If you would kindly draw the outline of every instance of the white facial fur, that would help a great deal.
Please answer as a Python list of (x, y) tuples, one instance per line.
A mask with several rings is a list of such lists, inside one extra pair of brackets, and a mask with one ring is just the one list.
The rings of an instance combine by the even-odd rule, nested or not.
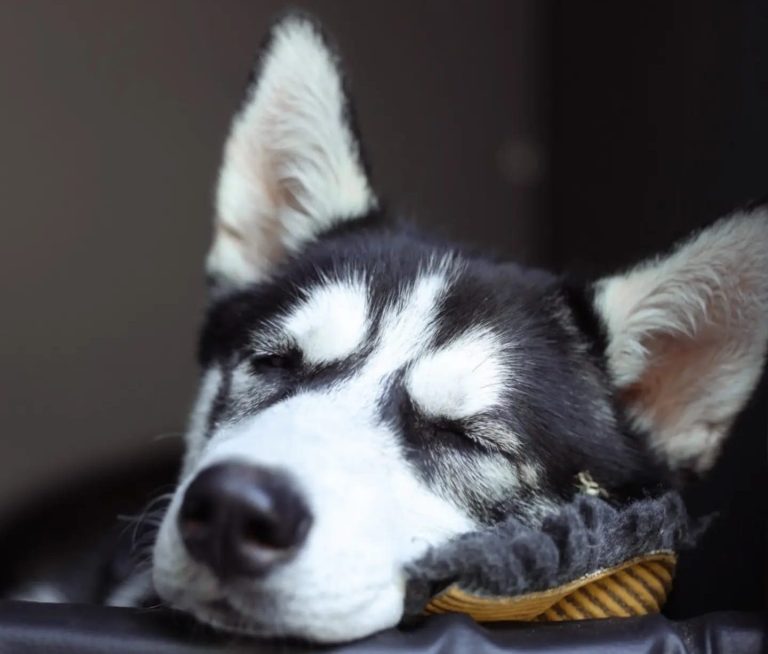
[(504, 347), (491, 331), (481, 329), (463, 335), (431, 355), (419, 361), (409, 372), (406, 384), (411, 397), (427, 415), (455, 419), (466, 418), (491, 409), (501, 400), (506, 381), (505, 365), (501, 358)]
[[(402, 615), (404, 592), (403, 566), (434, 546), (476, 527), (474, 521), (453, 501), (426, 486), (405, 458), (393, 431), (378, 418), (378, 400), (391, 374), (414, 361), (414, 368), (448, 358), (439, 352), (425, 356), (437, 304), (450, 281), (438, 264), (435, 270), (424, 274), (404, 297), (382, 317), (381, 336), (363, 366), (353, 377), (319, 391), (303, 392), (252, 416), (223, 425), (205, 444), (199, 443), (198, 416), (193, 418), (185, 476), (169, 509), (156, 542), (154, 580), (161, 595), (175, 605), (217, 625), (218, 617), (204, 603), (225, 597), (241, 614), (243, 628), (259, 633), (289, 633), (321, 641), (347, 640), (396, 624)], [(235, 460), (281, 469), (290, 475), (310, 507), (315, 522), (298, 557), (262, 580), (223, 586), (204, 568), (188, 558), (178, 535), (176, 516), (185, 487), (196, 473), (217, 462)], [(306, 334), (309, 316), (322, 322), (306, 342), (315, 352), (341, 354), (335, 346), (336, 333), (347, 313), (332, 308), (360, 309), (365, 298), (363, 288), (332, 283), (314, 290), (303, 304), (282, 324), (295, 335)], [(207, 373), (195, 414), (212, 401), (210, 388), (219, 373)], [(448, 398), (456, 397), (457, 391), (446, 381), (443, 387)], [(493, 342), (492, 334), (475, 341), (487, 349)], [(472, 342), (459, 340), (466, 354)], [(367, 325), (368, 317), (363, 315), (357, 325)], [(454, 379), (463, 394), (462, 378)]]

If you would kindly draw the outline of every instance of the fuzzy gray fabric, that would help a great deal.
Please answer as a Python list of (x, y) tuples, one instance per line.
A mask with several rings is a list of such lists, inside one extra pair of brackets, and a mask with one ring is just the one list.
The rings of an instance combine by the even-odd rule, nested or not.
[(705, 526), (705, 521), (695, 521), (690, 518), (679, 495), (673, 491), (655, 498), (642, 499), (618, 508), (597, 497), (582, 494), (560, 510), (546, 517), (540, 528), (534, 529), (511, 517), (490, 528), (464, 535), (439, 548), (432, 549), (408, 570), (409, 579), (406, 606), (406, 615), (418, 615), (431, 597), (448, 585), (455, 583), (464, 590), (478, 595), (511, 596), (555, 587), (597, 570), (621, 563), (636, 556), (658, 550), (675, 550), (691, 546)]

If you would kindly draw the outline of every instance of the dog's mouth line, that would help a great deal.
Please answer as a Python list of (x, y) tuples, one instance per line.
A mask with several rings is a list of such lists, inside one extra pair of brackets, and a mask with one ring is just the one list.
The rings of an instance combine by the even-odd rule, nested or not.
[(225, 598), (222, 598), (201, 603), (193, 612), (198, 619), (214, 628), (232, 633), (257, 636), (264, 635), (264, 625), (254, 622), (247, 616), (236, 608)]
[(287, 630), (280, 628), (279, 623), (273, 619), (268, 621), (255, 621), (230, 603), (226, 598), (203, 603), (193, 613), (198, 620), (217, 631), (237, 637), (277, 639), (282, 642), (298, 642), (313, 644), (312, 640), (292, 634)]

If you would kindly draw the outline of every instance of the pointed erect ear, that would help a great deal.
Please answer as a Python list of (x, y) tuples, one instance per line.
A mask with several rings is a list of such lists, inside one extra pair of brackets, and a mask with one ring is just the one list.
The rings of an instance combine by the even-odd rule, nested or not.
[(278, 23), (273, 29), (258, 63), (254, 81), (241, 111), (234, 119), (226, 146), (217, 192), (214, 240), (207, 261), (208, 273), (219, 283), (237, 286), (263, 279), (284, 256), (297, 251), (323, 231), (337, 224), (366, 214), (377, 204), (361, 162), (360, 148), (349, 120), (348, 104), (336, 58), (313, 23), (303, 16), (291, 16)]
[(625, 274), (605, 279), (597, 285), (596, 305), (608, 332), (607, 356), (610, 370), (631, 417), (650, 434), (653, 447), (673, 469), (704, 472), (713, 464), (732, 422), (747, 401), (760, 376), (768, 338), (768, 210), (763, 208), (726, 217), (676, 249), (670, 256), (649, 262)]

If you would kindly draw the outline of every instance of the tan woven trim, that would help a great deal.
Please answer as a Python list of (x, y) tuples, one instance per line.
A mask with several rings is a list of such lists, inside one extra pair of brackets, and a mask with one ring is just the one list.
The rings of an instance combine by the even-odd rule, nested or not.
[(657, 551), (633, 558), (615, 566), (599, 570), (555, 588), (512, 597), (490, 597), (468, 593), (454, 584), (433, 598), (425, 608), (425, 613), (465, 613), (479, 621), (495, 621), (568, 620), (609, 617), (624, 617), (658, 612), (669, 591), (677, 560), (675, 553), (670, 551)]

